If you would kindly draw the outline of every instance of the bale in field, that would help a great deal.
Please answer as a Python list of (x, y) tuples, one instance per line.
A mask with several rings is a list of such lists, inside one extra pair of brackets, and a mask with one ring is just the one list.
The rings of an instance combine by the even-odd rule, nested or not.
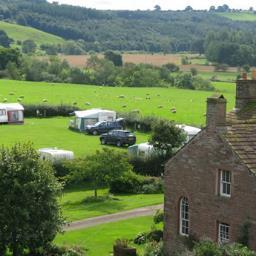
[(14, 92), (10, 92), (9, 95), (14, 95), (15, 93)]
[(178, 112), (177, 111), (175, 107), (173, 107), (172, 109), (171, 107), (171, 112), (174, 113)]
[(125, 95), (119, 95), (118, 98), (125, 98)]

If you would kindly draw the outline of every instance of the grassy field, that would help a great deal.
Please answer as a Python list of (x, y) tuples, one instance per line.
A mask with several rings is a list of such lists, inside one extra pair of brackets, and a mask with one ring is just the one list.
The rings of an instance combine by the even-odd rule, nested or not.
[[(61, 118), (39, 119), (34, 118), (32, 119), (26, 119), (25, 125), (4, 125), (0, 126), (0, 132), (6, 136), (2, 136), (0, 144), (8, 146), (13, 144), (16, 142), (25, 142), (29, 141), (33, 143), (36, 148), (53, 147), (57, 147), (63, 149), (70, 150), (74, 151), (76, 157), (81, 157), (93, 153), (97, 150), (102, 148), (98, 136), (91, 136), (78, 133), (71, 131), (67, 128), (68, 126), (69, 118)], [(148, 135), (146, 134), (136, 133), (137, 138), (138, 142), (144, 142), (148, 140)], [(126, 151), (126, 148), (121, 149)]]
[[(141, 88), (113, 87), (88, 86), (82, 85), (60, 84), (38, 83), (18, 81), (0, 80), (0, 102), (6, 98), (9, 102), (16, 102), (17, 98), (24, 95), (24, 103), (42, 103), (43, 99), (48, 99), (48, 104), (72, 104), (76, 101), (80, 108), (86, 109), (96, 107), (106, 108), (126, 112), (134, 110), (139, 110), (142, 115), (155, 115), (182, 123), (198, 126), (205, 124), (205, 120), (206, 98), (215, 92), (184, 90), (173, 88)], [(228, 100), (228, 110), (232, 109), (234, 105), (234, 99), (235, 87), (233, 83), (213, 83), (220, 93), (225, 93), (225, 96)], [(53, 136), (58, 136), (57, 132), (60, 131), (63, 137), (62, 140), (66, 140), (67, 130), (65, 130), (67, 126), (68, 120), (64, 121), (61, 125), (64, 131), (60, 130), (60, 119), (56, 124), (56, 132)], [(178, 110), (175, 115), (169, 110), (174, 107)], [(45, 122), (46, 130), (50, 125), (50, 120), (41, 122)], [(69, 137), (79, 136), (69, 132)], [(89, 107), (84, 104), (89, 101), (91, 105)], [(126, 98), (119, 98), (120, 95), (124, 95)], [(145, 99), (150, 96), (150, 100)], [(31, 126), (31, 131), (34, 131)], [(76, 144), (75, 140), (73, 143)]]
[(234, 13), (230, 12), (232, 13), (219, 13), (217, 14), (227, 18), (237, 21), (256, 21), (256, 14), (254, 14), (250, 12), (244, 12)]
[(24, 41), (28, 39), (34, 40), (36, 44), (40, 45), (43, 44), (60, 44), (64, 42), (64, 39), (41, 31), (36, 29), (25, 26), (22, 26), (5, 22), (0, 21), (0, 30), (4, 30), (10, 38), (11, 38), (16, 41)]
[[(89, 187), (85, 184), (84, 186), (80, 185), (74, 188), (65, 190), (62, 198), (61, 199), (61, 205), (64, 215), (68, 221), (73, 221), (107, 214), (116, 213), (116, 212), (129, 210), (146, 206), (154, 205), (163, 203), (163, 194), (153, 194), (119, 195), (115, 195), (112, 199), (101, 202), (84, 202), (85, 198), (89, 196), (89, 197), (94, 195), (94, 191)], [(106, 189), (102, 189), (98, 191), (99, 195), (106, 195), (109, 191)]]
[(150, 231), (151, 226), (153, 225), (152, 217), (151, 216), (147, 217), (143, 217), (137, 218), (111, 223), (101, 225), (82, 230), (69, 232), (57, 236), (55, 243), (59, 245), (79, 246), (88, 249), (86, 255), (91, 256), (107, 256), (112, 255), (112, 248), (115, 240), (120, 239), (133, 239), (139, 233), (145, 231)]

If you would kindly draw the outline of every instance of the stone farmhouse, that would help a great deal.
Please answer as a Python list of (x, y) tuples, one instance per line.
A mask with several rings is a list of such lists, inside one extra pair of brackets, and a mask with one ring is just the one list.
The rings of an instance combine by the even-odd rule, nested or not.
[(206, 127), (177, 153), (166, 165), (165, 176), (165, 204), (164, 209), (165, 213), (164, 228), (164, 247), (166, 255), (172, 256), (180, 243), (190, 236), (196, 237), (197, 239), (208, 238), (219, 243), (225, 243), (236, 242), (241, 236), (242, 228), (246, 226), (249, 233), (249, 248), (256, 250), (256, 80), (249, 80), (245, 79), (237, 81), (235, 110), (226, 114), (226, 99), (221, 95), (212, 97), (207, 99)]

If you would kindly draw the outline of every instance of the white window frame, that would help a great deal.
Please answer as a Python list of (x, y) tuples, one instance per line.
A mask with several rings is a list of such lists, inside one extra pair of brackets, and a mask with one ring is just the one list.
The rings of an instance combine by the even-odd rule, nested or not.
[(231, 188), (232, 176), (230, 171), (222, 170), (220, 172), (220, 195), (224, 197), (231, 197)]
[(225, 244), (230, 242), (230, 225), (228, 224), (223, 223), (219, 223), (218, 228), (218, 240), (219, 244)]
[(179, 231), (180, 235), (185, 236), (189, 236), (189, 206), (188, 199), (186, 197), (182, 197), (180, 201), (180, 216)]

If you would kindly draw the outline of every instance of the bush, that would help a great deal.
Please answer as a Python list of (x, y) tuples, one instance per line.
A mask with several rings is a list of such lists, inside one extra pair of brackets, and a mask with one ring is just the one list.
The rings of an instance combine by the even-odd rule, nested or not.
[(112, 181), (110, 184), (110, 192), (113, 193), (139, 193), (140, 191), (140, 189), (143, 183), (143, 177), (140, 176), (131, 171), (127, 172), (117, 179)]
[(164, 214), (163, 210), (158, 209), (153, 218), (154, 223), (157, 224), (158, 224), (164, 221)]
[(39, 256), (85, 256), (85, 250), (81, 248), (77, 247), (67, 247), (65, 246), (59, 247), (55, 245), (47, 249), (47, 252), (43, 253)]
[(256, 256), (256, 253), (250, 250), (246, 247), (240, 244), (233, 244), (229, 245), (226, 245), (224, 248), (225, 252), (225, 256)]
[(157, 242), (153, 242), (148, 244), (147, 245), (145, 248), (144, 256), (162, 256), (164, 255), (163, 248), (163, 244), (162, 242), (158, 243)]
[(137, 237), (135, 237), (133, 242), (136, 244), (141, 245), (141, 244), (145, 244), (147, 240), (147, 233), (145, 232), (141, 233), (140, 233), (135, 236)]
[(153, 155), (149, 157), (148, 157), (145, 159), (137, 157), (134, 157), (130, 159), (130, 162), (133, 167), (133, 171), (138, 174), (142, 175), (146, 175), (158, 177), (162, 175), (164, 171), (164, 167), (163, 162), (165, 161), (165, 157), (161, 155)]
[(163, 231), (161, 230), (154, 230), (150, 231), (147, 235), (147, 240), (151, 242), (160, 242), (163, 238)]
[[(65, 116), (70, 116), (70, 114), (77, 110), (79, 110), (79, 108), (73, 106), (65, 105), (24, 105), (24, 113), (25, 117), (47, 117), (62, 116), (67, 117)], [(45, 98), (44, 101), (47, 101)]]
[(195, 256), (223, 256), (223, 252), (217, 244), (211, 241), (207, 240), (206, 241), (202, 241), (195, 245), (194, 249), (193, 251)]

